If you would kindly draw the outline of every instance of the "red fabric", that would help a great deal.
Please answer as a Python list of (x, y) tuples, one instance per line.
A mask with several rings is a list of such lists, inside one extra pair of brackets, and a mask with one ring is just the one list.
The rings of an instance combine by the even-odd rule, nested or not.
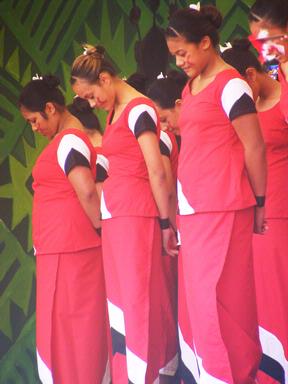
[(268, 111), (258, 112), (258, 116), (266, 147), (268, 171), (266, 197), (266, 209), (265, 214), (267, 218), (281, 218), (288, 217), (288, 176), (288, 122), (285, 121), (285, 117), (282, 112), (280, 107), (280, 103), (278, 103)]
[(172, 172), (175, 181), (176, 183), (177, 177), (178, 159), (179, 154), (178, 145), (174, 134), (168, 131), (165, 131), (165, 132), (169, 137), (172, 143), (172, 149), (170, 155), (170, 160)]
[[(179, 336), (182, 365), (181, 363), (181, 369), (179, 373), (180, 378), (183, 379), (182, 384), (190, 384), (192, 381), (192, 377), (196, 383), (199, 381), (199, 375), (198, 371), (197, 362), (193, 364), (191, 360), (196, 361), (196, 355), (193, 343), (193, 337), (192, 328), (188, 312), (187, 297), (184, 284), (184, 274), (182, 256), (181, 247), (178, 256), (178, 326), (180, 335)], [(182, 345), (183, 341), (181, 340), (181, 336), (186, 344), (185, 346)], [(186, 371), (193, 376), (188, 377)], [(191, 366), (195, 367), (194, 370), (190, 368)]]
[(191, 326), (189, 318), (188, 309), (186, 299), (187, 301), (187, 296), (184, 285), (184, 273), (183, 268), (182, 253), (180, 248), (178, 259), (178, 321), (180, 329), (186, 343), (193, 349), (193, 340)]
[[(258, 113), (266, 147), (268, 170), (265, 213), (267, 220), (268, 230), (263, 236), (253, 235), (253, 247), (257, 305), (260, 330), (262, 334), (261, 341), (264, 353), (278, 362), (284, 369), (287, 365), (288, 355), (288, 314), (287, 310), (288, 296), (288, 262), (287, 258), (288, 252), (288, 203), (287, 199), (288, 193), (288, 124), (286, 120), (288, 116), (288, 87), (281, 71), (279, 71), (279, 76), (282, 87), (280, 102), (270, 109), (266, 111)], [(259, 371), (258, 380), (260, 384), (277, 383), (274, 379)], [(283, 356), (279, 349), (283, 348), (286, 362), (283, 361)], [(288, 373), (286, 367), (286, 380)]]
[(58, 162), (57, 155), (57, 150), (62, 137), (68, 134), (73, 134), (80, 138), (89, 148), (91, 157), (90, 164), (92, 172), (95, 178), (96, 166), (96, 156), (93, 148), (87, 136), (81, 131), (77, 129), (66, 129), (57, 135), (40, 154), (33, 169), (33, 187), (34, 191), (32, 224), (33, 232), (33, 241), (37, 254), (42, 254), (68, 252), (75, 252), (79, 250), (100, 246), (101, 241), (80, 203), (75, 191)]
[(235, 69), (223, 71), (217, 75), (212, 83), (196, 95), (191, 95), (189, 82), (183, 91), (179, 125), (181, 132), (181, 150), (179, 156), (178, 178), (182, 186), (183, 192), (191, 207), (197, 212), (204, 212), (236, 210), (245, 208), (254, 205), (255, 201), (247, 175), (245, 167), (243, 146), (223, 108), (221, 98), (224, 87), (231, 79), (241, 78)]
[[(177, 342), (175, 316), (171, 302), (171, 292), (167, 286), (170, 282), (167, 278), (167, 259), (161, 255), (161, 233), (158, 221), (153, 218), (131, 217), (120, 217), (103, 221), (102, 233), (103, 243), (104, 267), (108, 300), (123, 313), (125, 321), (125, 337), (126, 347), (145, 362), (148, 363), (145, 378), (145, 383), (149, 384), (154, 382), (159, 374), (159, 370), (164, 367), (177, 353)], [(113, 382), (120, 384), (127, 384), (128, 380), (125, 355), (117, 353), (113, 356), (112, 369)], [(113, 326), (113, 319), (110, 318), (110, 325)]]
[(183, 272), (184, 286), (190, 321), (193, 332), (193, 341), (198, 355), (202, 361), (204, 370), (214, 377), (228, 383), (246, 384), (253, 383), (261, 356), (261, 351), (258, 336), (252, 254), (251, 250), (252, 244), (253, 208), (234, 212), (204, 213), (184, 216), (180, 216), (181, 247), (183, 254)]
[(270, 376), (268, 375), (264, 372), (260, 370), (259, 370), (257, 374), (257, 383), (262, 384), (279, 384), (279, 381), (274, 379)]
[(102, 261), (101, 248), (100, 247), (73, 253), (41, 255), (36, 256), (37, 268), (36, 322), (36, 340), (38, 353), (51, 372), (55, 383), (92, 384), (101, 384), (106, 368), (107, 360), (106, 325), (106, 306), (104, 277)]
[(288, 313), (287, 309), (288, 295), (288, 218), (284, 219), (268, 219), (267, 223), (268, 227), (267, 231), (264, 236), (254, 235), (253, 238), (254, 264), (255, 276), (257, 304), (258, 311), (259, 325), (277, 337), (280, 341), (284, 349), (287, 361), (288, 359)]
[[(112, 217), (125, 216), (158, 216), (158, 211), (151, 189), (146, 164), (141, 149), (135, 136), (128, 126), (128, 115), (132, 108), (140, 104), (144, 104), (152, 108), (156, 111), (153, 102), (146, 98), (136, 98), (129, 103), (115, 123), (109, 124), (111, 114), (108, 117), (102, 143), (103, 154), (109, 161), (109, 166), (108, 177), (103, 184), (103, 193), (108, 211), (111, 213)], [(160, 129), (159, 122), (157, 122), (157, 135), (160, 136)]]
[(281, 95), (280, 104), (282, 113), (288, 123), (288, 83), (284, 76), (284, 75), (280, 67), (279, 66), (278, 75), (281, 86)]

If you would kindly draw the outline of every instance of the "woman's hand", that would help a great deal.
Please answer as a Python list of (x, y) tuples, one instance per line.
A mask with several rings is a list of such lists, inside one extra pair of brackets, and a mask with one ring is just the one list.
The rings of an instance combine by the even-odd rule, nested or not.
[(257, 207), (256, 205), (254, 215), (254, 233), (263, 235), (266, 232), (267, 228), (267, 223), (265, 219), (265, 208), (263, 207)]
[(170, 227), (169, 228), (161, 230), (162, 234), (162, 241), (163, 253), (172, 257), (174, 257), (178, 255), (177, 242), (176, 234), (174, 230)]

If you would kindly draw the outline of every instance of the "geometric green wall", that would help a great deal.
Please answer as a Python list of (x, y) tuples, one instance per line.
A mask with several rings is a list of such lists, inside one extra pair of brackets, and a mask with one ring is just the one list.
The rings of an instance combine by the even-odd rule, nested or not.
[[(35, 278), (33, 249), (31, 239), (31, 206), (32, 202), (31, 177), (31, 170), (35, 160), (45, 145), (46, 140), (31, 131), (30, 127), (21, 117), (17, 108), (17, 100), (22, 87), (36, 74), (52, 73), (61, 77), (62, 89), (68, 103), (72, 100), (73, 95), (69, 83), (70, 66), (73, 60), (81, 51), (81, 43), (86, 42), (93, 44), (100, 43), (105, 46), (108, 56), (119, 70), (121, 76), (128, 76), (136, 70), (136, 64), (134, 56), (134, 46), (138, 39), (137, 28), (130, 22), (129, 15), (133, 2), (129, 0), (1, 0), (0, 4), (0, 178), (0, 384), (38, 383), (35, 362), (35, 339), (34, 335), (35, 323)], [(202, 0), (201, 4), (216, 4), (222, 13), (224, 20), (221, 36), (222, 43), (247, 33), (247, 10), (252, 1), (229, 0), (209, 1)], [(141, 17), (139, 23), (140, 36), (143, 38), (153, 24), (153, 17), (149, 0), (135, 0), (136, 5), (141, 9)], [(169, 6), (174, 0), (161, 0), (156, 15), (156, 23), (162, 27), (166, 27), (168, 18)], [(189, 5), (192, 1), (175, 1), (179, 7)]]

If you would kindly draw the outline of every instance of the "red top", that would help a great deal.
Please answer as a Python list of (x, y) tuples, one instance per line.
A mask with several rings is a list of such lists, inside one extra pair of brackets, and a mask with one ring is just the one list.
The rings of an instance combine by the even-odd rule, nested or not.
[(42, 254), (72, 252), (98, 246), (102, 243), (100, 239), (83, 209), (71, 184), (67, 176), (72, 169), (76, 166), (83, 166), (90, 167), (95, 178), (96, 166), (95, 154), (94, 150), (87, 136), (81, 131), (77, 129), (66, 129), (59, 133), (48, 145), (39, 156), (33, 169), (33, 176), (34, 180), (33, 185), (34, 192), (32, 221), (33, 229), (33, 240), (37, 255)]
[(286, 104), (288, 109), (288, 92), (286, 91), (288, 87), (283, 77), (280, 77), (282, 88), (282, 90), (280, 102), (270, 109), (262, 112), (258, 112), (259, 119), (266, 147), (268, 170), (267, 186), (266, 197), (267, 195), (265, 213), (267, 218), (279, 218), (288, 217), (288, 132), (288, 122), (285, 118), (284, 111), (286, 112), (286, 116), (288, 116), (288, 110), (282, 110), (286, 102)]
[(196, 95), (192, 95), (189, 82), (183, 90), (183, 98), (179, 122), (181, 134), (181, 149), (179, 157), (178, 178), (178, 200), (180, 214), (185, 215), (200, 212), (238, 210), (255, 205), (255, 199), (248, 178), (244, 162), (244, 149), (231, 122), (237, 117), (250, 113), (256, 113), (251, 90), (247, 83), (242, 79), (237, 71), (233, 69), (229, 69), (218, 74), (212, 83)]
[(153, 131), (159, 138), (159, 120), (154, 106), (151, 100), (142, 97), (133, 99), (126, 107), (117, 120), (111, 124), (112, 113), (108, 115), (107, 124), (103, 137), (102, 146), (103, 155), (97, 156), (97, 163), (102, 165), (108, 172), (108, 178), (104, 181), (103, 186), (101, 202), (101, 207), (102, 219), (106, 219), (119, 216), (140, 216), (149, 217), (158, 216), (158, 210), (152, 192), (149, 180), (147, 167), (140, 147), (137, 138), (145, 131)]
[(170, 159), (172, 174), (176, 184), (177, 177), (178, 159), (178, 151), (179, 153), (177, 142), (174, 134), (170, 132), (165, 132), (161, 130), (160, 135), (160, 151), (162, 155), (166, 156)]

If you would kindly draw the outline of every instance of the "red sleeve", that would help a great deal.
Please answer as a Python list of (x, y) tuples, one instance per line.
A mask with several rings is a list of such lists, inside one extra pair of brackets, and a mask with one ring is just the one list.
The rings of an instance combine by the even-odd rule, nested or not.
[(184, 87), (182, 91), (181, 97), (183, 98), (181, 99), (185, 98), (186, 95), (190, 93), (190, 81), (188, 81), (186, 85)]
[(278, 76), (281, 86), (281, 90), (280, 107), (283, 114), (285, 118), (286, 122), (288, 122), (288, 83), (285, 78), (280, 68), (279, 67)]

